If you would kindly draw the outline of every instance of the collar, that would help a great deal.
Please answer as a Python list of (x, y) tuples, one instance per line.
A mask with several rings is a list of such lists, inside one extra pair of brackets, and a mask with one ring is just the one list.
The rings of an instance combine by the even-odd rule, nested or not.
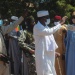
[(40, 26), (46, 27), (48, 25), (44, 26), (44, 25), (40, 23), (40, 22), (39, 20), (37, 24), (42, 25)]

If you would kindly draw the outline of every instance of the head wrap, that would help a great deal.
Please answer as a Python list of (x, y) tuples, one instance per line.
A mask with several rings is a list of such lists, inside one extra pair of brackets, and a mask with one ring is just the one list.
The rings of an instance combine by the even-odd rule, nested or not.
[(11, 16), (11, 19), (15, 21), (18, 20), (18, 17), (14, 16)]

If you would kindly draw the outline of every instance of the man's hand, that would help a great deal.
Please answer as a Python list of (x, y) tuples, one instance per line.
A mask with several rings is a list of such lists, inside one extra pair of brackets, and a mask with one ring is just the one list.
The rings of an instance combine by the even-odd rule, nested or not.
[(22, 13), (22, 17), (26, 17), (28, 15), (29, 11), (26, 9), (25, 8), (23, 15)]
[(60, 57), (60, 53), (56, 52), (55, 53), (55, 57), (57, 57), (55, 58)]
[(0, 54), (0, 57), (6, 57), (2, 54)]
[(33, 54), (35, 53), (35, 50), (30, 50), (30, 53)]
[(66, 16), (64, 16), (61, 21), (62, 22), (60, 22), (62, 26), (64, 24), (68, 17)]

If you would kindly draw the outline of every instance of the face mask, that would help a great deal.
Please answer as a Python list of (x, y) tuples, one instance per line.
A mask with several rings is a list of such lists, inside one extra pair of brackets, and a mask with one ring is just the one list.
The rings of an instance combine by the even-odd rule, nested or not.
[(12, 24), (12, 22), (9, 23)]
[(50, 19), (47, 19), (47, 22), (44, 23), (47, 25), (50, 23)]
[(4, 25), (3, 24), (3, 20), (0, 20), (0, 26)]
[(58, 25), (60, 21), (58, 22), (54, 22), (54, 25)]

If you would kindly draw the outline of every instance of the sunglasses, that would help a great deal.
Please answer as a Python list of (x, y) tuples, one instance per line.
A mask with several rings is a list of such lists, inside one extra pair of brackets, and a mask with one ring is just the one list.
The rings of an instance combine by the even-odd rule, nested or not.
[(72, 19), (75, 19), (75, 15), (74, 16), (73, 14)]
[(50, 18), (48, 14), (47, 16), (44, 16), (42, 17), (47, 19)]

